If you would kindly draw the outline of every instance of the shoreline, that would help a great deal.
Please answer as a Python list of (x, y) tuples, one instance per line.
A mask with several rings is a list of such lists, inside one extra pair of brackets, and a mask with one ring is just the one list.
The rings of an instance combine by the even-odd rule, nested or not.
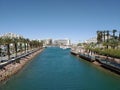
[[(103, 63), (100, 61), (95, 59), (93, 62), (90, 62), (95, 65), (103, 68), (107, 70), (117, 74), (120, 75), (120, 68), (118, 71), (118, 68), (110, 65), (108, 63), (108, 65)], [(112, 61), (116, 63), (116, 64), (120, 64), (120, 63), (119, 59), (114, 58), (113, 60), (112, 57), (108, 57), (109, 61)], [(79, 56), (79, 53), (71, 51), (71, 54), (77, 57), (82, 58), (82, 57)], [(106, 56), (98, 55), (96, 55), (100, 57), (98, 58), (104, 59), (102, 60), (106, 59)], [(87, 61), (90, 61), (88, 60), (87, 60), (83, 58), (83, 59)]]
[(0, 82), (5, 82), (6, 81), (11, 77), (17, 73), (29, 62), (34, 58), (45, 49), (43, 48), (39, 50), (34, 52), (27, 56), (23, 57), (19, 59), (19, 62), (14, 62), (5, 66), (4, 68), (0, 69)]

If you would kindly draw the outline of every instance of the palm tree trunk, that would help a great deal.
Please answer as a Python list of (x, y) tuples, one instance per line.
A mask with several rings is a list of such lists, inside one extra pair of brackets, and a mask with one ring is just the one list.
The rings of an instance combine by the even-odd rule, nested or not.
[(113, 30), (113, 38), (115, 38), (115, 34), (117, 31), (118, 30)]
[(25, 51), (26, 54), (26, 43), (24, 43)]
[[(108, 43), (109, 37), (109, 31), (107, 31), (107, 43)], [(108, 44), (107, 45), (107, 50), (108, 48)]]
[(15, 57), (17, 57), (17, 43), (15, 43)]
[(20, 53), (22, 56), (22, 51), (23, 51), (22, 47), (22, 43), (20, 43)]
[(103, 31), (104, 41), (105, 43), (105, 31)]
[(10, 46), (11, 45), (7, 44), (7, 50), (8, 60), (10, 60)]
[(120, 31), (119, 33), (119, 42), (120, 40)]

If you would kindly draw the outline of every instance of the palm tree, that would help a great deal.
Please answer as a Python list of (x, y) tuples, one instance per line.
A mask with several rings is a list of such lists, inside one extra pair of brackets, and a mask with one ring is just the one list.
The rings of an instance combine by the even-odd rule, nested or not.
[(0, 39), (0, 44), (2, 44), (3, 40), (1, 36)]
[(101, 42), (100, 41), (100, 34), (99, 36), (100, 31), (97, 31), (97, 43)]
[(107, 31), (102, 31), (104, 39), (104, 43), (105, 42), (105, 38), (106, 34), (105, 36), (106, 32)]
[(100, 31), (98, 29), (97, 34), (97, 39), (99, 43), (99, 38), (98, 40)]
[(36, 40), (33, 40), (33, 47), (36, 48), (37, 48), (38, 44)]
[(107, 32), (106, 36), (107, 34), (107, 41), (108, 43), (109, 35), (109, 30), (105, 31)]
[(31, 40), (29, 44), (30, 44), (30, 48), (32, 51), (33, 47), (33, 40)]
[(43, 41), (42, 41), (40, 42), (39, 43), (41, 49), (43, 46)]
[(119, 33), (119, 42), (120, 40), (120, 31)]
[(2, 59), (2, 50), (1, 45), (3, 44), (3, 40), (0, 36), (0, 55)]
[(115, 33), (118, 31), (114, 29), (112, 32), (113, 32), (113, 38), (115, 38)]
[(19, 39), (17, 38), (13, 38), (13, 40), (15, 51), (15, 57), (17, 57), (18, 47), (18, 43)]
[(29, 48), (30, 41), (27, 37), (26, 42), (26, 48), (28, 49), (26, 49), (28, 52)]
[(6, 45), (7, 49), (8, 60), (10, 60), (10, 54), (11, 56), (10, 49), (10, 44), (14, 42), (13, 41), (10, 37), (6, 36), (4, 37), (3, 38), (3, 43)]
[(4, 38), (0, 37), (0, 45), (4, 44), (3, 43), (3, 39)]
[(27, 41), (24, 37), (23, 41), (24, 45), (24, 50), (26, 54), (27, 51)]
[(100, 43), (102, 42), (102, 38), (103, 36), (102, 31), (97, 31), (97, 42)]
[(43, 45), (42, 41), (41, 44), (38, 40), (34, 40), (32, 41), (33, 47), (34, 48), (39, 48)]
[[(106, 31), (107, 35), (106, 33), (107, 37), (107, 43), (108, 43), (109, 37), (109, 30)], [(105, 44), (107, 45), (107, 50), (108, 48), (108, 44)]]
[(23, 46), (24, 38), (20, 37), (19, 38), (18, 42), (19, 42), (20, 53), (22, 54), (23, 50)]

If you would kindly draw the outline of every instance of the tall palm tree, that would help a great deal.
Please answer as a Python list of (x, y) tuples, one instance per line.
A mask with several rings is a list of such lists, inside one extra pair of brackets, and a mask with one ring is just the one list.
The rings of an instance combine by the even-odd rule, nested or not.
[(36, 48), (40, 48), (42, 46), (42, 42), (41, 44), (38, 40), (33, 40), (32, 44), (33, 42), (33, 47)]
[(17, 57), (18, 47), (18, 43), (19, 39), (16, 37), (17, 38), (13, 38), (13, 40), (15, 51), (15, 57)]
[(26, 41), (26, 49), (28, 52), (29, 48), (30, 40), (27, 38)]
[(120, 31), (119, 33), (119, 42), (120, 40)]
[(1, 36), (0, 38), (0, 55), (2, 58), (2, 50), (1, 45), (3, 44), (3, 40)]
[(103, 42), (102, 41), (103, 36), (102, 31), (97, 31), (97, 42), (99, 43)]
[(35, 40), (33, 40), (33, 48), (37, 48), (37, 41)]
[(100, 31), (97, 31), (97, 43), (101, 42), (100, 41), (100, 34), (99, 36)]
[(0, 39), (0, 44), (2, 44), (3, 40), (1, 36)]
[(114, 29), (112, 32), (113, 32), (113, 38), (115, 38), (115, 33), (118, 31)]
[[(107, 32), (106, 36), (107, 34), (107, 43), (108, 43), (109, 37), (109, 30), (105, 31)], [(107, 50), (108, 48), (108, 44), (107, 45)]]
[(14, 42), (13, 41), (10, 37), (6, 36), (4, 37), (3, 38), (3, 43), (6, 45), (7, 49), (8, 60), (10, 60), (10, 54), (11, 56), (10, 49), (10, 44)]
[(107, 34), (107, 43), (109, 38), (110, 33), (109, 35), (109, 30), (105, 31), (107, 32), (106, 36)]
[(24, 50), (26, 54), (27, 52), (27, 41), (24, 37), (23, 41), (24, 45)]
[(18, 39), (19, 43), (20, 52), (22, 55), (23, 50), (23, 46), (24, 38), (20, 37), (19, 36), (19, 41)]
[(102, 31), (103, 35), (103, 39), (105, 39), (103, 41), (105, 42), (106, 31)]
[(39, 43), (41, 49), (43, 46), (43, 41), (42, 41), (40, 42)]
[(33, 40), (31, 40), (29, 44), (30, 44), (30, 50), (34, 49), (33, 48)]
[(3, 43), (3, 39), (4, 38), (0, 37), (0, 45), (4, 44)]

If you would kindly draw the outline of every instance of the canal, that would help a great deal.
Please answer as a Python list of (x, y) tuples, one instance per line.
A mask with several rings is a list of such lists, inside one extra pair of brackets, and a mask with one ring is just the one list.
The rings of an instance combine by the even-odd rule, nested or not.
[(0, 90), (120, 90), (120, 76), (110, 72), (104, 69), (94, 65), (84, 60), (82, 60), (70, 54), (70, 50), (64, 50), (56, 47), (52, 47), (46, 49), (39, 55), (35, 58), (22, 69), (24, 70), (22, 70), (11, 78), (5, 84), (1, 85)]

